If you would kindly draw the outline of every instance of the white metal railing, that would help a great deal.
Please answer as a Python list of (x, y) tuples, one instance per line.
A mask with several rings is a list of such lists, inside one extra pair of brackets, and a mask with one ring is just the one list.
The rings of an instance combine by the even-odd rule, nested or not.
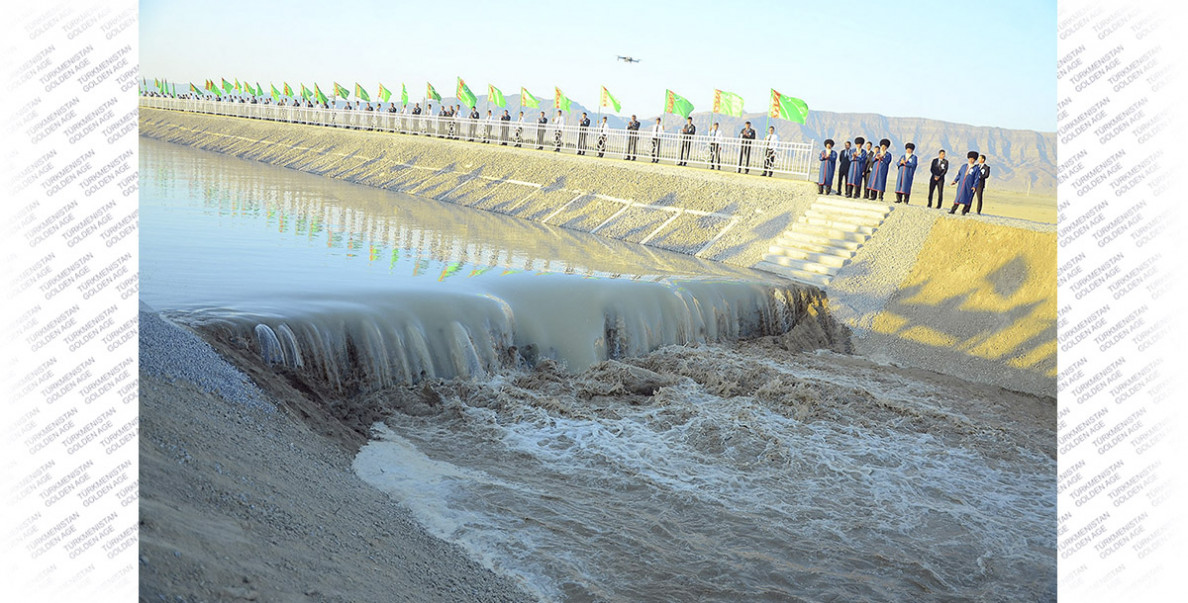
[(546, 151), (583, 152), (591, 156), (626, 157), (629, 151), (640, 161), (685, 162), (709, 167), (712, 162), (726, 170), (749, 167), (753, 173), (770, 172), (808, 178), (817, 159), (812, 140), (808, 143), (782, 141), (771, 144), (761, 138), (748, 141), (724, 133), (715, 151), (715, 140), (704, 134), (686, 136), (669, 130), (657, 137), (650, 131), (653, 124), (643, 123), (636, 132), (611, 127), (604, 134), (593, 121), (587, 129), (574, 125), (552, 123), (556, 114), (545, 113), (551, 123), (537, 124), (538, 115), (525, 115), (524, 122), (479, 119), (398, 112), (345, 109), (169, 97), (143, 96), (139, 99), (143, 107), (293, 123), (428, 136), (539, 148)]

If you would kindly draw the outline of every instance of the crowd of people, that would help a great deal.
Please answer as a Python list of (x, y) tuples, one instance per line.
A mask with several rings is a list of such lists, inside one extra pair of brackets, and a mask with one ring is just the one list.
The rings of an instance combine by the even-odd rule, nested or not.
[[(903, 153), (896, 159), (890, 149), (891, 141), (885, 138), (880, 140), (877, 149), (863, 137), (856, 137), (853, 142), (846, 141), (840, 152), (833, 149), (835, 142), (831, 139), (824, 140), (824, 148), (819, 155), (820, 164), (817, 177), (818, 193), (823, 195), (838, 194), (846, 197), (882, 201), (887, 187), (887, 179), (893, 165), (897, 171), (895, 190), (895, 203), (909, 204), (918, 160), (913, 142), (905, 143)], [(976, 214), (982, 213), (984, 187), (991, 171), (985, 155), (972, 150), (967, 153), (967, 163), (962, 165), (950, 185), (956, 187), (956, 198), (948, 213), (953, 214), (961, 207), (961, 214), (967, 214), (976, 201)], [(945, 150), (941, 149), (931, 163), (928, 199), (928, 207), (932, 209), (934, 192), (936, 196), (936, 208), (943, 208), (945, 181), (949, 166)], [(834, 185), (836, 175), (836, 192)]]
[[(820, 165), (816, 181), (819, 194), (883, 201), (892, 164), (897, 171), (895, 203), (909, 204), (918, 160), (913, 142), (906, 143), (902, 154), (895, 161), (888, 138), (881, 139), (877, 148), (860, 135), (837, 152), (832, 139), (826, 139), (819, 155)], [(524, 146), (527, 125), (535, 126), (535, 148), (545, 149), (549, 120), (544, 110), (535, 119), (526, 117), (522, 109), (515, 122), (506, 108), (497, 118), (490, 109), (482, 116), (475, 106), (441, 104), (435, 114), (432, 102), (423, 110), (419, 102), (398, 107), (393, 101), (386, 109), (380, 102), (363, 104), (357, 99), (353, 107), (348, 101), (342, 109), (349, 111), (380, 111), (413, 116), (430, 115), (440, 118), (435, 129), (421, 132), (444, 138), (461, 139), (465, 120), (467, 140), (488, 143), (496, 139), (503, 145)], [(985, 155), (969, 150), (966, 164), (960, 166), (955, 179), (948, 185), (956, 187), (956, 198), (949, 212), (967, 214), (976, 202), (976, 213), (981, 215), (984, 188), (990, 172)], [(774, 126), (769, 126), (763, 139), (756, 144), (756, 132), (748, 120), (736, 136), (739, 150), (736, 173), (750, 173), (753, 147), (757, 145), (763, 152), (761, 176), (774, 176), (774, 166), (779, 139)], [(928, 207), (932, 209), (935, 192), (937, 209), (943, 208), (944, 187), (949, 165), (945, 150), (941, 149), (931, 163), (928, 199)], [(711, 124), (706, 162), (709, 169), (721, 170), (722, 154), (727, 138), (717, 121)], [(688, 117), (680, 131), (677, 166), (687, 166), (694, 154), (693, 138), (698, 131), (692, 117)], [(627, 134), (623, 160), (637, 160), (640, 123), (636, 115), (632, 115), (626, 126)], [(660, 117), (644, 133), (650, 140), (651, 163), (659, 163), (664, 130)], [(579, 119), (576, 155), (587, 154), (591, 121), (584, 111)], [(597, 157), (603, 157), (607, 150), (611, 129), (605, 116), (595, 128)], [(330, 109), (331, 103), (297, 98), (280, 98), (275, 105)], [(551, 145), (556, 153), (563, 149), (563, 129), (554, 127)], [(273, 104), (270, 98), (228, 98), (228, 102)], [(555, 126), (564, 124), (564, 113), (558, 109), (553, 121)], [(198, 95), (188, 94), (177, 98), (202, 99)], [(148, 91), (147, 96), (167, 96)], [(498, 139), (492, 133), (497, 127)], [(482, 135), (478, 134), (481, 121)]]

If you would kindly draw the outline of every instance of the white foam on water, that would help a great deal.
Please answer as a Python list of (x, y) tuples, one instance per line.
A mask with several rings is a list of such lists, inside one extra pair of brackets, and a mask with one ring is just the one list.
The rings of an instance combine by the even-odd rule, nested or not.
[[(1055, 586), (1051, 527), (1055, 512), (1054, 459), (985, 434), (963, 432), (968, 418), (942, 407), (959, 393), (902, 376), (881, 376), (876, 365), (822, 379), (822, 366), (784, 366), (779, 374), (800, 384), (818, 415), (797, 419), (795, 410), (761, 395), (717, 397), (689, 379), (665, 388), (643, 405), (611, 400), (575, 404), (558, 413), (558, 394), (521, 386), (503, 377), (475, 387), (487, 393), (453, 401), (448, 411), (433, 417), (402, 417), (388, 421), (392, 430), (366, 447), (369, 464), (399, 463), (410, 445), (429, 458), (447, 462), (452, 476), (464, 467), (482, 477), (453, 480), (448, 495), (429, 502), (415, 479), (385, 490), (399, 500), (416, 497), (416, 516), (427, 524), (467, 525), (442, 536), (482, 555), (488, 565), (533, 584), (549, 600), (781, 600), (793, 595), (848, 600), (900, 600), (916, 598), (1037, 600)], [(914, 407), (875, 419), (869, 407)], [(398, 452), (386, 453), (390, 433), (400, 438)], [(915, 412), (929, 416), (921, 430)], [(873, 390), (881, 393), (859, 404)]]

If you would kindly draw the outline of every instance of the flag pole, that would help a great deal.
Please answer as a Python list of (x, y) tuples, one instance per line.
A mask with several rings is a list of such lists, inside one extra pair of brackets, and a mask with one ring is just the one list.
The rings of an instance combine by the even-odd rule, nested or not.
[(601, 121), (601, 109), (603, 105), (604, 97), (603, 91), (605, 91), (605, 86), (602, 86), (600, 92), (599, 96), (598, 111), (596, 119), (596, 124), (599, 124)]

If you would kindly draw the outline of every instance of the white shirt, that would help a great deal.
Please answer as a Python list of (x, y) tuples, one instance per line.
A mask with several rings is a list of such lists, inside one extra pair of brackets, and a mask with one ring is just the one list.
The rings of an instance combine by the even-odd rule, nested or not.
[(722, 140), (722, 134), (720, 129), (714, 129), (710, 133), (711, 142), (715, 144), (720, 144)]
[(610, 127), (609, 129), (609, 124), (605, 122), (603, 122), (600, 126), (600, 133), (604, 135), (608, 135), (609, 133)]
[(764, 138), (767, 147), (771, 149), (775, 148), (779, 140), (778, 135), (774, 132), (768, 135)]
[(661, 124), (655, 124), (651, 130), (654, 138), (659, 138), (662, 133), (664, 132), (663, 128)]

